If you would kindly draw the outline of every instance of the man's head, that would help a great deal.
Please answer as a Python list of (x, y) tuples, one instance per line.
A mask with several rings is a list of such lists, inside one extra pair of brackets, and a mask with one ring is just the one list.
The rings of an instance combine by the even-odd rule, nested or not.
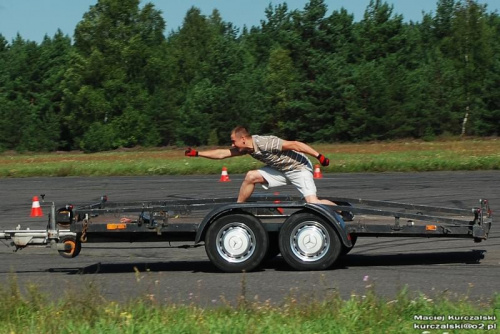
[(252, 136), (246, 128), (242, 126), (238, 126), (232, 130), (231, 134), (231, 138), (232, 146), (236, 148), (241, 152), (241, 151), (245, 151), (252, 150), (253, 148)]

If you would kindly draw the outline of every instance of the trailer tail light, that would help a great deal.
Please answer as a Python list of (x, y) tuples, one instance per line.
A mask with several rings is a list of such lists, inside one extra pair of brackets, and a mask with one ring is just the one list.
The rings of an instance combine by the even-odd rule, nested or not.
[(109, 223), (111, 224), (107, 224), (107, 230), (119, 230), (126, 229), (127, 227), (127, 225), (125, 224)]
[(426, 231), (435, 231), (437, 230), (437, 226), (435, 225), (426, 225)]

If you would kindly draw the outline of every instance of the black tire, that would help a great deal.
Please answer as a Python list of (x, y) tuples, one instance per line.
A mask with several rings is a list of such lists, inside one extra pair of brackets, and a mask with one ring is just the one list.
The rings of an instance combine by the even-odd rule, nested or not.
[(352, 245), (353, 246), (349, 247), (342, 245), (341, 256), (345, 256), (346, 255), (353, 249), (355, 245), (357, 240), (357, 236), (351, 236), (351, 241)]
[(220, 218), (211, 224), (207, 231), (205, 239), (205, 246), (206, 252), (210, 260), (216, 267), (225, 272), (235, 272), (250, 271), (258, 267), (266, 256), (269, 244), (268, 234), (258, 219), (250, 215), (244, 214), (231, 214)]
[(81, 250), (81, 244), (80, 240), (73, 236), (66, 236), (59, 239), (59, 243), (65, 244), (67, 248), (69, 246), (69, 250), (60, 250), (58, 251), (61, 256), (65, 258), (73, 258), (79, 255), (79, 254)]
[(293, 268), (297, 270), (325, 270), (332, 266), (339, 256), (342, 248), (340, 240), (336, 232), (332, 226), (322, 218), (312, 213), (302, 212), (293, 215), (287, 219), (280, 230), (279, 241), (281, 254), (287, 263)]

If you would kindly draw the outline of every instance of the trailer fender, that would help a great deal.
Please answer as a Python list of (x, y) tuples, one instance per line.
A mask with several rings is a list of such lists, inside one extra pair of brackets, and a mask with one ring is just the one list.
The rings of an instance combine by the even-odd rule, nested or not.
[(319, 204), (306, 203), (304, 210), (301, 210), (301, 212), (307, 211), (311, 211), (316, 214), (320, 216), (330, 223), (337, 233), (342, 243), (346, 247), (354, 247), (348, 235), (346, 225), (341, 215), (336, 212), (334, 206)]
[(197, 244), (204, 239), (207, 230), (211, 223), (220, 217), (230, 212), (234, 212), (236, 210), (241, 212), (241, 204), (233, 203), (235, 204), (223, 205), (225, 206), (215, 208), (206, 215), (200, 224), (197, 231), (195, 239), (195, 244)]

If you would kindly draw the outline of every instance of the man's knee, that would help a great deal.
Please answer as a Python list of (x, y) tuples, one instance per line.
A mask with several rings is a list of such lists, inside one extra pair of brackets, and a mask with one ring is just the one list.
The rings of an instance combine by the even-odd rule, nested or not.
[(255, 170), (250, 170), (252, 171), (248, 171), (245, 177), (244, 182), (255, 184), (256, 183), (261, 183), (265, 182), (265, 181), (259, 171)]

